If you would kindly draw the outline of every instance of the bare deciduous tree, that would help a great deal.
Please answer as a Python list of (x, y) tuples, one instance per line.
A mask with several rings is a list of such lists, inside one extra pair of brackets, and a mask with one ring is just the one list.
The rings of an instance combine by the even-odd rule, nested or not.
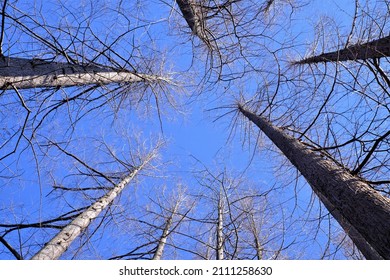
[(67, 250), (70, 245), (89, 225), (105, 208), (107, 208), (122, 191), (133, 179), (137, 174), (141, 170), (156, 156), (156, 152), (154, 151), (148, 155), (140, 165), (135, 167), (132, 171), (110, 190), (107, 194), (100, 198), (78, 216), (55, 236), (52, 240), (47, 243), (37, 254), (32, 257), (33, 260), (57, 259)]
[(363, 180), (346, 171), (343, 167), (338, 166), (333, 162), (310, 150), (297, 140), (286, 134), (280, 129), (275, 127), (262, 117), (258, 116), (239, 105), (240, 112), (244, 115), (264, 132), (267, 136), (283, 153), (289, 160), (301, 173), (306, 179), (320, 199), (341, 225), (358, 247), (362, 251), (366, 258), (375, 259), (382, 258), (386, 259), (390, 258), (389, 234), (390, 230), (390, 200), (377, 192)]
[(390, 36), (382, 38), (365, 43), (361, 44), (357, 44), (332, 52), (325, 53), (311, 57), (306, 58), (296, 62), (293, 64), (308, 64), (312, 63), (329, 62), (334, 62), (352, 60), (354, 61), (359, 60), (376, 59), (390, 56), (390, 46), (389, 48), (390, 40)]
[(97, 65), (80, 65), (68, 63), (54, 62), (47, 61), (40, 59), (28, 59), (9, 57), (2, 57), (0, 60), (0, 89), (10, 89), (15, 88), (20, 89), (50, 87), (59, 87), (82, 86), (94, 84), (101, 86), (111, 84), (122, 84), (142, 82), (147, 83), (151, 83), (164, 80), (165, 78), (144, 74), (133, 73), (124, 69), (114, 69)]

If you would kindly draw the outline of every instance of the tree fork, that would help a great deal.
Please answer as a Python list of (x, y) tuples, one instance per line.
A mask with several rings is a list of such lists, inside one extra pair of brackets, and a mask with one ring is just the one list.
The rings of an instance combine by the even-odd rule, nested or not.
[(366, 183), (359, 178), (351, 174), (341, 167), (336, 165), (331, 161), (309, 149), (296, 139), (286, 134), (280, 129), (274, 126), (263, 118), (245, 109), (240, 104), (238, 107), (239, 111), (263, 131), (266, 135), (283, 153), (289, 160), (302, 174), (328, 210), (339, 223), (350, 237), (358, 248), (367, 259), (390, 259), (390, 200), (373, 189)]

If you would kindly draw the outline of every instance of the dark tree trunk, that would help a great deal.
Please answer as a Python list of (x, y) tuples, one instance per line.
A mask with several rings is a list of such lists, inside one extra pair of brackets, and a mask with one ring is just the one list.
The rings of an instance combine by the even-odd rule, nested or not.
[(351, 174), (347, 171), (333, 162), (312, 151), (296, 139), (286, 134), (263, 118), (239, 106), (239, 111), (260, 128), (266, 135), (283, 153), (289, 160), (300, 172), (311, 186), (314, 191), (330, 212), (343, 228), (367, 259), (390, 259), (390, 200), (380, 194), (359, 178)]
[(326, 62), (332, 62), (352, 60), (361, 60), (377, 58), (386, 57), (390, 56), (390, 36), (388, 36), (383, 38), (371, 41), (367, 43), (362, 44), (358, 44), (336, 51), (332, 52), (324, 53), (320, 55), (311, 57), (296, 62), (293, 64), (304, 64)]
[(191, 30), (193, 34), (203, 41), (209, 48), (212, 48), (208, 35), (206, 31), (206, 25), (204, 17), (205, 13), (204, 11), (207, 7), (202, 7), (201, 3), (197, 1), (193, 0), (176, 0), (177, 3), (181, 11), (183, 16)]

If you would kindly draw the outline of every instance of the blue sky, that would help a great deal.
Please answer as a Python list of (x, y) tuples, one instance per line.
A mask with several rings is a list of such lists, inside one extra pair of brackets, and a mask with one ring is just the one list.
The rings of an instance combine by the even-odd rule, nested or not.
[[(151, 136), (157, 138), (161, 131), (168, 144), (162, 153), (162, 162), (172, 163), (164, 166), (164, 176), (152, 178), (144, 177), (137, 188), (137, 203), (144, 204), (143, 195), (159, 189), (161, 185), (175, 186), (178, 180), (190, 188), (197, 188), (197, 183), (191, 175), (194, 170), (201, 168), (194, 159), (199, 160), (203, 165), (216, 170), (225, 167), (235, 173), (249, 178), (251, 183), (265, 189), (277, 186), (272, 199), (280, 203), (288, 201), (283, 207), (289, 228), (286, 239), (286, 244), (295, 241), (297, 245), (289, 252), (290, 258), (320, 258), (326, 238), (328, 225), (325, 220), (316, 237), (313, 236), (316, 222), (318, 203), (314, 203), (310, 214), (307, 213), (312, 201), (312, 194), (308, 186), (301, 179), (296, 182), (291, 179), (295, 172), (288, 167), (278, 168), (283, 159), (276, 152), (262, 151), (273, 146), (260, 135), (260, 145), (255, 149), (254, 142), (259, 132), (254, 128), (250, 146), (243, 142), (245, 129), (238, 127), (229, 138), (232, 128), (231, 123), (234, 113), (217, 119), (230, 109), (212, 110), (220, 106), (231, 105), (238, 91), (244, 90), (249, 97), (259, 86), (248, 77), (245, 86), (239, 81), (231, 86), (228, 92), (221, 93), (224, 86), (199, 88), (194, 85), (200, 80), (197, 74), (202, 74), (204, 62), (198, 58), (192, 59), (193, 51), (198, 55), (202, 52), (193, 46), (185, 22), (176, 11), (172, 11), (170, 6), (160, 1), (153, 1), (157, 6), (150, 5), (145, 16), (151, 22), (143, 21), (150, 27), (137, 30), (133, 39), (140, 44), (149, 44), (150, 49), (157, 48), (166, 58), (167, 62), (164, 70), (179, 73), (176, 75), (184, 84), (191, 76), (194, 86), (172, 89), (171, 95), (187, 94), (199, 96), (180, 108), (184, 114), (167, 107), (162, 108), (161, 126), (156, 110), (152, 110), (148, 116), (144, 116), (142, 107), (138, 110), (122, 107), (114, 118), (109, 108), (93, 112), (78, 126), (73, 138), (75, 143), (68, 147), (86, 158), (93, 158), (95, 146), (89, 146), (92, 142), (83, 143), (84, 137), (97, 138), (102, 135), (119, 153), (126, 153), (124, 140), (114, 133), (114, 129), (125, 129), (137, 132), (147, 139)], [(66, 176), (75, 171), (73, 160), (61, 158), (60, 162), (51, 163), (48, 159), (38, 157), (39, 166), (54, 170), (51, 174), (44, 172), (38, 175), (35, 168), (33, 151), (27, 150), (16, 157), (8, 158), (2, 166), (4, 174), (10, 174), (18, 170), (21, 175), (14, 179), (1, 178), (0, 199), (0, 220), (19, 222), (24, 221), (24, 214), (31, 221), (41, 218), (45, 219), (51, 206), (65, 211), (67, 204), (85, 205), (81, 195), (66, 195), (66, 201), (57, 201), (51, 196), (46, 196), (51, 190), (52, 174), (57, 176), (59, 181), (68, 182)], [(350, 19), (346, 14), (352, 14), (354, 1), (325, 1), (308, 1), (307, 5), (293, 15), (294, 19), (286, 34), (303, 44), (285, 52), (293, 55), (304, 55), (314, 37), (313, 26), (319, 19), (321, 15), (330, 16), (341, 24), (341, 31), (349, 30)], [(125, 29), (126, 17), (121, 17), (113, 22), (115, 13), (106, 8), (109, 1), (97, 1), (93, 8), (99, 14), (99, 7), (105, 7), (104, 11), (109, 17), (96, 17), (92, 24), (96, 31), (111, 27), (114, 34), (121, 25)], [(17, 55), (20, 50), (27, 51), (26, 56), (43, 55), (42, 48), (35, 48), (21, 40), (17, 44), (10, 34), (9, 41), (3, 43), (8, 54)], [(61, 117), (60, 113), (65, 113), (65, 109), (53, 116), (53, 120), (42, 129), (42, 134), (47, 133), (56, 138), (59, 132), (67, 120)], [(48, 11), (55, 9), (52, 1), (37, 2), (36, 8), (41, 6), (42, 16), (51, 24), (57, 24), (62, 11), (58, 9), (56, 14), (50, 17)], [(109, 257), (110, 251), (104, 253), (110, 239), (101, 233), (101, 241), (95, 246), (102, 249), (102, 258)], [(118, 52), (127, 56), (131, 51), (125, 46), (118, 43)], [(27, 8), (31, 5), (30, 1), (25, 2), (19, 1), (16, 6)], [(280, 32), (274, 40), (283, 40), (286, 35)], [(39, 240), (39, 235), (48, 240), (50, 236), (40, 233), (33, 237)], [(76, 20), (69, 16), (62, 18), (62, 22)], [(314, 222), (301, 222), (306, 217), (312, 218)], [(81, 256), (86, 258), (95, 256), (89, 252)], [(9, 257), (9, 255), (0, 252), (0, 259)], [(80, 1), (67, 1), (77, 6)], [(129, 17), (133, 25), (134, 19), (130, 12)], [(7, 166), (14, 170), (7, 173)], [(150, 37), (155, 41), (155, 45), (151, 44)], [(112, 35), (105, 31), (107, 38)], [(54, 157), (56, 152), (49, 152)], [(76, 179), (74, 182), (85, 183)], [(19, 150), (26, 145), (25, 141)]]

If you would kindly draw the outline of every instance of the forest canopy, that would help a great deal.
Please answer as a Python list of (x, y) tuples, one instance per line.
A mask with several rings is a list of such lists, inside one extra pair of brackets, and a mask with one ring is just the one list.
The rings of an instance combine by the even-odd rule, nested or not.
[(148, 259), (257, 260), (268, 259), (390, 259), (390, 54), (389, 23), (390, 2), (386, 0), (315, 1), (301, 0), (220, 0), (124, 1), (120, 0), (44, 1), (5, 0), (1, 2), (0, 67), (0, 259)]

